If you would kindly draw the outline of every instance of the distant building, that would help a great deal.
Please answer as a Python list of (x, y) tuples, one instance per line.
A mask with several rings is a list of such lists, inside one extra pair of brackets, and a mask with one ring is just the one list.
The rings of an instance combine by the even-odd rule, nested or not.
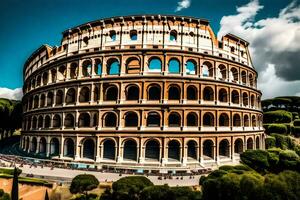
[(128, 168), (141, 167), (155, 169), (176, 169), (193, 168), (233, 162), (239, 159), (239, 154), (247, 149), (264, 149), (264, 131), (262, 125), (261, 92), (257, 90), (257, 73), (252, 64), (247, 41), (228, 33), (218, 41), (207, 20), (186, 17), (157, 15), (145, 15), (108, 18), (87, 23), (63, 32), (62, 45), (53, 47), (44, 44), (30, 56), (24, 65), (24, 95), (23, 100), (25, 113), (20, 148), (31, 154), (38, 154), (55, 159), (108, 165)]

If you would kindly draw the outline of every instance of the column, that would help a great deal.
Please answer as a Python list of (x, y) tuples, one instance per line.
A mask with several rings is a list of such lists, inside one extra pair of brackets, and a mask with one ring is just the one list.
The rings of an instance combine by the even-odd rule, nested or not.
[(100, 162), (101, 161), (101, 157), (100, 153), (102, 148), (102, 145), (100, 145), (100, 139), (98, 136), (96, 139), (96, 162)]
[(60, 147), (59, 153), (59, 157), (62, 158), (63, 158), (63, 156), (64, 148), (63, 150), (64, 144), (63, 146), (64, 142), (64, 138), (62, 134), (61, 138), (60, 143), (59, 149)]
[(162, 159), (161, 163), (162, 161), (162, 166), (165, 166), (168, 162), (168, 150), (166, 146), (166, 138), (163, 138), (162, 140), (162, 144), (163, 148), (162, 146), (163, 154), (161, 155), (163, 155)]
[(123, 153), (121, 145), (121, 139), (119, 136), (118, 140), (117, 149), (118, 147), (117, 152), (117, 163), (119, 163), (123, 161), (123, 156), (122, 151)]

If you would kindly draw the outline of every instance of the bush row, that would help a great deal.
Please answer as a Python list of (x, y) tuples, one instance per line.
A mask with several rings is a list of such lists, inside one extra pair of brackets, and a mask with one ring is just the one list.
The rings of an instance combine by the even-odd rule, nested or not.
[(264, 123), (290, 123), (292, 121), (293, 117), (292, 113), (287, 111), (281, 110), (278, 110), (274, 111), (269, 111), (264, 113), (264, 117), (263, 119)]

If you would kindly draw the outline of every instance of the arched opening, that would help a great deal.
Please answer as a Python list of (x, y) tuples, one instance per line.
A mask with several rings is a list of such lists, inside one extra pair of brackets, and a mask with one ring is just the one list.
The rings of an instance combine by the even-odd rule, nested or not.
[(50, 126), (51, 120), (50, 116), (47, 115), (45, 118), (45, 128), (49, 128)]
[(247, 141), (247, 149), (253, 149), (253, 139), (252, 138), (248, 138)]
[(37, 127), (37, 117), (34, 116), (32, 120), (32, 129), (36, 129)]
[(57, 79), (57, 73), (55, 69), (52, 69), (51, 72), (51, 77), (52, 83), (55, 83)]
[(64, 124), (66, 128), (74, 128), (75, 126), (75, 120), (73, 115), (71, 114), (67, 114), (65, 118), (65, 120)]
[(58, 77), (57, 75), (58, 80), (64, 80), (66, 77), (66, 68), (63, 64), (63, 66), (60, 66), (58, 70)]
[(240, 139), (236, 139), (234, 145), (234, 152), (240, 154), (243, 152), (243, 143), (242, 139), (238, 138)]
[(77, 76), (77, 63), (71, 63), (70, 70), (70, 77), (71, 79), (75, 79)]
[(228, 100), (227, 95), (228, 97), (226, 89), (223, 88), (219, 90), (219, 95), (218, 93), (219, 99), (219, 101), (222, 102), (227, 102)]
[(168, 67), (169, 71), (169, 73), (178, 74), (180, 73), (180, 63), (177, 59), (173, 58), (169, 61)]
[(113, 86), (109, 86), (106, 90), (105, 96), (105, 100), (110, 101), (114, 101), (118, 100), (118, 88), (116, 86), (112, 85)]
[(210, 140), (205, 140), (203, 144), (203, 152), (204, 160), (214, 159), (214, 143)]
[(41, 76), (38, 76), (37, 79), (37, 85), (38, 87), (41, 86), (41, 82), (42, 82)]
[(168, 144), (168, 159), (172, 161), (180, 161), (180, 144), (179, 142), (175, 140), (171, 140)]
[(130, 39), (134, 41), (137, 40), (137, 31), (135, 30), (130, 30)]
[(86, 127), (90, 127), (90, 115), (87, 113), (81, 113), (79, 116), (79, 120), (78, 118), (79, 121), (78, 126), (79, 124), (79, 128)]
[(66, 104), (74, 104), (75, 102), (75, 89), (73, 88), (69, 88), (71, 89), (68, 89), (66, 96)]
[(238, 70), (235, 68), (231, 68), (229, 73), (229, 77), (230, 81), (234, 82), (238, 82)]
[(140, 72), (140, 63), (139, 59), (138, 59), (134, 57), (133, 58), (129, 58), (127, 61), (126, 66), (126, 73), (129, 74), (139, 74)]
[(249, 74), (249, 83), (252, 88), (254, 86), (253, 81), (254, 83), (253, 79), (254, 81), (253, 76), (252, 74), (251, 74)]
[(213, 101), (214, 99), (214, 92), (212, 88), (210, 87), (205, 87), (203, 91), (203, 97), (205, 101)]
[(242, 71), (241, 75), (242, 79), (242, 84), (245, 85), (246, 83), (246, 76), (247, 78), (246, 73), (245, 71)]
[(114, 113), (110, 112), (106, 114), (104, 119), (104, 123), (105, 127), (116, 127), (117, 125), (117, 117)]
[(94, 113), (93, 116), (93, 121), (92, 125), (93, 127), (97, 127), (98, 125), (98, 113)]
[(196, 65), (194, 61), (190, 60), (186, 62), (186, 74), (193, 75), (197, 74), (196, 73)]
[(187, 116), (187, 126), (195, 126), (193, 127), (198, 126), (198, 117), (196, 113), (191, 112), (191, 114), (190, 112)]
[(223, 139), (219, 144), (219, 155), (222, 156), (229, 157), (230, 155), (230, 148), (229, 143), (227, 139)]
[(57, 138), (52, 138), (50, 142), (50, 155), (52, 156), (59, 155), (59, 142)]
[(179, 114), (174, 112), (170, 114), (168, 118), (168, 126), (171, 127), (180, 127), (181, 125), (181, 118)]
[(139, 87), (135, 85), (132, 85), (128, 86), (126, 91), (127, 91), (126, 95), (126, 99), (129, 100), (139, 100)]
[(159, 85), (150, 85), (148, 88), (148, 100), (160, 100), (161, 98), (161, 89)]
[(240, 127), (241, 125), (241, 119), (239, 114), (234, 114), (233, 119), (233, 126), (236, 127)]
[(251, 101), (250, 99), (251, 105), (251, 107), (254, 107), (255, 99), (254, 95), (251, 95)]
[(170, 86), (169, 88), (168, 95), (168, 99), (171, 100), (180, 100), (180, 88), (177, 86)]
[(41, 108), (45, 106), (45, 98), (46, 100), (45, 94), (42, 94), (40, 100), (40, 106)]
[(244, 115), (244, 127), (249, 127), (249, 119), (248, 115)]
[(111, 41), (116, 41), (116, 31), (112, 30), (109, 32), (109, 34)]
[(40, 97), (36, 96), (34, 98), (34, 108), (38, 108), (39, 106), (39, 98)]
[(176, 30), (172, 30), (171, 29), (170, 34), (169, 40), (172, 41), (177, 41), (177, 31)]
[(36, 137), (33, 137), (31, 143), (31, 152), (35, 153), (37, 149), (37, 141)]
[(74, 156), (74, 141), (70, 138), (66, 138), (64, 142), (64, 150), (63, 154), (64, 152), (64, 157), (69, 157), (73, 158)]
[(226, 113), (222, 113), (219, 118), (219, 126), (228, 127), (229, 125), (229, 118), (227, 114)]
[(62, 105), (63, 103), (63, 91), (59, 90), (56, 92), (56, 103), (55, 101), (56, 105)]
[(195, 159), (196, 161), (197, 157), (197, 143), (195, 141), (191, 140), (187, 143), (187, 155), (189, 159)]
[(111, 160), (115, 160), (115, 151), (116, 147), (115, 146), (115, 142), (113, 140), (109, 139), (107, 141), (106, 139), (103, 143), (103, 158), (106, 159)]
[(53, 93), (51, 92), (50, 91), (47, 95), (47, 106), (49, 107), (53, 105)]
[(85, 77), (89, 77), (91, 75), (92, 69), (92, 64), (91, 60), (85, 60), (82, 64), (82, 75)]
[(227, 71), (225, 66), (221, 64), (220, 64), (217, 69), (217, 77), (221, 80), (226, 80), (227, 76), (226, 75), (226, 71)]
[(243, 104), (244, 106), (248, 106), (248, 94), (244, 92), (243, 95)]
[(202, 75), (205, 77), (213, 77), (213, 67), (211, 63), (209, 62), (204, 62), (202, 66)]
[(148, 112), (147, 122), (147, 126), (152, 127), (159, 127), (160, 125), (160, 115), (158, 113), (154, 112), (150, 112), (149, 114)]
[(40, 137), (39, 146), (39, 153), (41, 154), (45, 154), (46, 152), (46, 140), (43, 136), (41, 139)]
[(256, 122), (256, 118), (253, 114), (252, 119), (252, 127), (256, 127), (257, 126)]
[(124, 142), (123, 155), (123, 159), (125, 160), (136, 161), (137, 159), (137, 143), (133, 140), (128, 140)]
[(97, 102), (99, 99), (99, 88), (98, 87), (94, 87), (93, 93), (94, 99), (93, 98), (94, 102)]
[(214, 115), (212, 113), (208, 112), (204, 114), (203, 117), (203, 126), (207, 126), (211, 127), (214, 126)]
[(259, 137), (256, 137), (256, 149), (260, 149), (260, 142)]
[(60, 128), (61, 126), (61, 119), (60, 115), (56, 114), (55, 116), (54, 114), (53, 121), (53, 128)]
[(98, 75), (102, 75), (102, 64), (100, 59), (95, 59), (94, 72), (94, 74)]
[(190, 100), (197, 100), (198, 98), (198, 92), (196, 87), (192, 86), (188, 86), (187, 89), (187, 99)]
[(134, 112), (129, 112), (125, 114), (125, 127), (137, 127), (138, 125), (138, 117), (136, 113)]
[(38, 128), (43, 128), (43, 116), (39, 116), (38, 121)]
[(145, 158), (148, 160), (152, 160), (159, 161), (160, 157), (160, 146), (158, 142), (159, 141), (153, 140), (151, 140), (146, 143), (145, 154)]
[(153, 58), (151, 58), (149, 62), (148, 68), (150, 72), (161, 72), (162, 67), (162, 63), (160, 59), (155, 57)]
[(87, 87), (82, 87), (80, 91), (79, 102), (83, 103), (84, 102), (89, 102), (90, 100), (90, 89)]
[(43, 74), (43, 85), (47, 85), (48, 83), (48, 74), (49, 73), (45, 72)]
[(83, 144), (83, 158), (92, 159), (96, 158), (95, 157), (95, 144), (93, 140), (91, 139), (86, 139)]
[(231, 93), (231, 102), (234, 104), (239, 104), (239, 93), (235, 90), (234, 89)]
[(30, 143), (28, 136), (26, 140), (26, 145), (25, 150), (28, 151), (29, 149), (29, 144), (30, 146), (29, 141)]
[(110, 59), (109, 61), (108, 59), (107, 66), (107, 71), (108, 75), (119, 75), (120, 71), (120, 64), (118, 60), (116, 59)]

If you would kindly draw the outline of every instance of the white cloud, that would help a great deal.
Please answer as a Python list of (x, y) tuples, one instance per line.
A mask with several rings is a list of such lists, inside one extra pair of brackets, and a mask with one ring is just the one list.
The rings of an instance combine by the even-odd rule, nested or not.
[(23, 95), (22, 88), (11, 89), (2, 87), (0, 87), (0, 98), (4, 98), (16, 100), (21, 100), (21, 99)]
[(223, 17), (220, 22), (220, 29), (218, 33), (218, 38), (220, 38), (227, 33), (232, 33), (250, 42), (250, 49), (253, 62), (255, 67), (259, 73), (258, 85), (263, 93), (263, 98), (267, 98), (281, 95), (294, 95), (300, 92), (299, 84), (300, 82), (300, 68), (298, 68), (300, 61), (300, 4), (299, 6), (295, 0), (280, 11), (277, 16), (255, 20), (257, 13), (263, 9), (258, 0), (252, 0), (247, 4), (237, 8), (237, 14)]
[(175, 10), (175, 12), (181, 11), (183, 9), (189, 8), (191, 4), (191, 0), (182, 0), (177, 3), (178, 4)]

